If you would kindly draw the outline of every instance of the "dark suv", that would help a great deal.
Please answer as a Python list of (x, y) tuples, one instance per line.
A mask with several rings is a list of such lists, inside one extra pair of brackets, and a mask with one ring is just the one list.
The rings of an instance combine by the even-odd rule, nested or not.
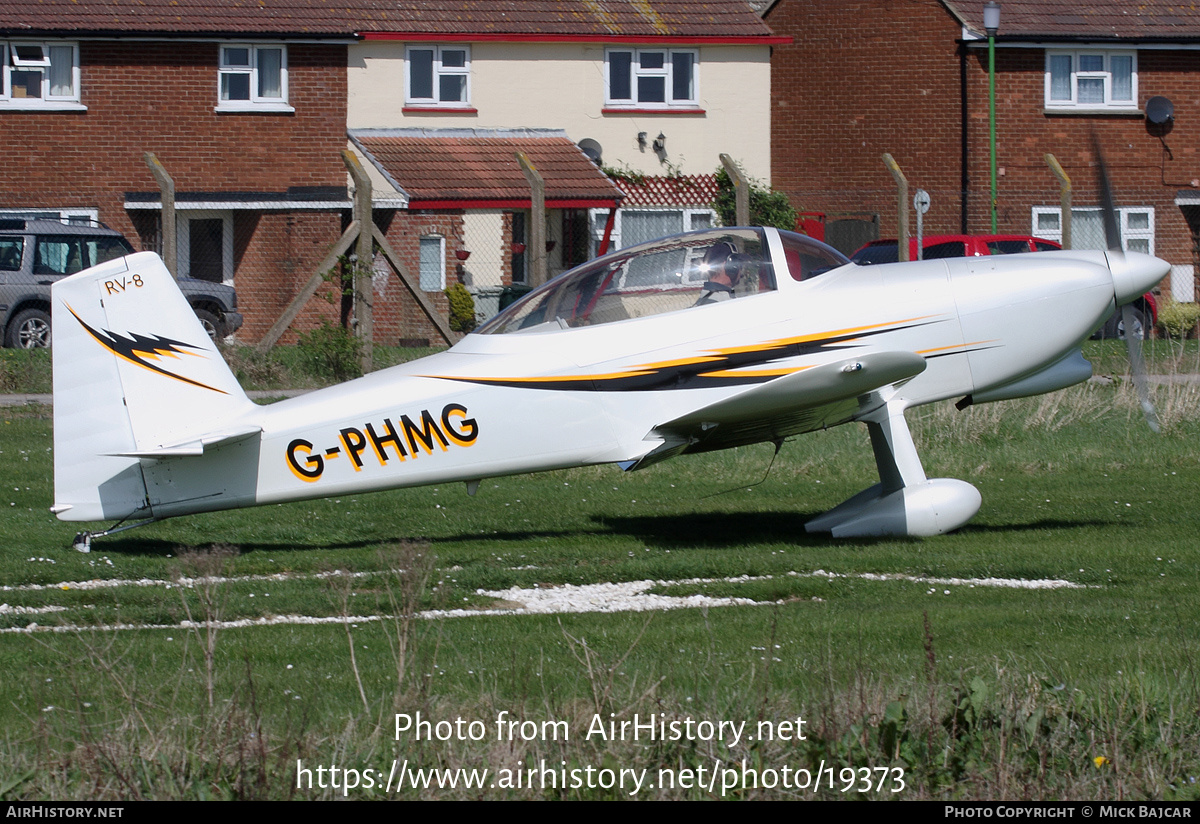
[[(47, 347), (51, 345), (50, 287), (59, 279), (95, 265), (132, 253), (133, 249), (123, 235), (100, 224), (77, 224), (45, 219), (0, 218), (0, 328), (5, 346), (26, 349)], [(242, 324), (242, 316), (236, 312), (236, 293), (232, 286), (191, 278), (180, 278), (177, 283), (211, 338), (222, 338), (235, 332)]]

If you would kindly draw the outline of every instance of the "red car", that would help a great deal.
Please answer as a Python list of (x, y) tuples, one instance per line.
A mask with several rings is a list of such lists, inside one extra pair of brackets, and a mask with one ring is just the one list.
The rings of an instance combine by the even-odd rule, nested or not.
[[(1062, 247), (1058, 242), (1025, 235), (927, 235), (922, 238), (923, 259), (931, 259), (1058, 250)], [(851, 261), (859, 265), (898, 262), (898, 245), (895, 239), (870, 241), (851, 255)], [(910, 238), (909, 260), (917, 260), (917, 246), (915, 238)]]
[[(1058, 242), (1026, 235), (927, 235), (922, 238), (923, 259), (931, 259), (1060, 250), (1061, 246)], [(853, 263), (860, 265), (898, 262), (898, 242), (894, 239), (884, 239), (869, 242), (857, 250), (850, 258)], [(1147, 293), (1132, 305), (1135, 319), (1135, 334), (1143, 339), (1157, 322), (1157, 306), (1152, 293)], [(1115, 313), (1093, 336), (1100, 338), (1124, 338), (1124, 325), (1120, 313)], [(916, 238), (910, 238), (909, 260), (917, 260)]]

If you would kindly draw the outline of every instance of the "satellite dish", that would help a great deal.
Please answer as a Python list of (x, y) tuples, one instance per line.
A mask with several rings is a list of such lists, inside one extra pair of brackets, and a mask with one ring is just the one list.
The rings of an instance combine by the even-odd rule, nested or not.
[(1147, 121), (1156, 126), (1164, 126), (1174, 121), (1174, 108), (1171, 100), (1163, 96), (1153, 96), (1146, 102), (1145, 112)]
[(602, 161), (602, 146), (595, 140), (588, 138), (582, 140), (577, 144), (581, 151), (595, 164), (599, 166)]

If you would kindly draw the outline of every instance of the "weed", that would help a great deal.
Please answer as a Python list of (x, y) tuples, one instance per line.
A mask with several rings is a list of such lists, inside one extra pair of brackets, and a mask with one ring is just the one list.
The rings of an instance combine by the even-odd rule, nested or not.
[(245, 388), (274, 387), (287, 386), (287, 371), (271, 351), (262, 355), (254, 348), (249, 346), (221, 343), (219, 348), (223, 357), (238, 381)]
[[(224, 577), (227, 562), (238, 554), (235, 547), (222, 545), (199, 551), (185, 550), (179, 554), (180, 573), (178, 577), (180, 599), (187, 618), (187, 628), (200, 645), (204, 656), (205, 684), (208, 706), (212, 710), (214, 702), (216, 645), (228, 598)], [(187, 595), (190, 591), (197, 600), (199, 620), (195, 617)]]
[[(414, 690), (408, 679), (416, 657), (417, 620), (428, 585), (436, 567), (436, 559), (431, 553), (427, 545), (406, 542), (381, 553), (380, 559), (384, 570), (383, 587), (389, 619), (382, 624), (394, 665), (395, 679), (395, 704), (398, 709)], [(428, 686), (419, 682), (419, 689)]]
[(303, 366), (314, 378), (345, 381), (362, 375), (361, 359), (362, 343), (347, 329), (323, 319), (321, 326), (299, 334), (297, 347)]
[[(603, 718), (618, 714), (614, 707), (615, 687), (621, 667), (638, 646), (650, 625), (653, 618), (652, 614), (646, 620), (640, 632), (624, 652), (611, 663), (605, 663), (597, 652), (589, 646), (586, 638), (573, 636), (564, 628), (560, 619), (558, 624), (572, 657), (583, 667), (590, 688), (592, 701), (596, 715)], [(628, 713), (628, 708), (621, 708), (620, 716)], [(646, 693), (652, 692), (659, 684), (655, 683)]]
[(50, 354), (48, 350), (0, 349), (0, 393), (46, 393), (51, 391)]

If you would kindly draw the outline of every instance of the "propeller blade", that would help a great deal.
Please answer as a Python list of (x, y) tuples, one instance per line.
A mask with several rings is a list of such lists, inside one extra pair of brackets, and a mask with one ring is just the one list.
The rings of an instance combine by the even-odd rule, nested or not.
[(1097, 184), (1101, 201), (1106, 247), (1111, 252), (1123, 252), (1123, 246), (1121, 241), (1119, 224), (1105, 157), (1097, 136), (1093, 132), (1092, 137), (1093, 149), (1096, 159), (1097, 167)]
[[(1126, 301), (1120, 308), (1132, 378), (1139, 403), (1150, 431), (1157, 433), (1161, 431), (1155, 408), (1150, 398), (1148, 379), (1142, 348), (1142, 334), (1136, 325), (1136, 320), (1131, 302)], [(1106, 161), (1097, 136), (1093, 132), (1092, 140), (1097, 166), (1097, 185), (1101, 202), (1106, 245), (1109, 253), (1111, 270), (1115, 262), (1122, 270), (1125, 259), (1120, 233), (1120, 227)]]
[(1142, 350), (1142, 339), (1135, 325), (1136, 321), (1132, 304), (1126, 304), (1121, 307), (1123, 327), (1130, 361), (1131, 373), (1138, 400), (1147, 423), (1152, 432), (1159, 433), (1161, 429), (1158, 420), (1156, 410), (1150, 398), (1147, 373)]

